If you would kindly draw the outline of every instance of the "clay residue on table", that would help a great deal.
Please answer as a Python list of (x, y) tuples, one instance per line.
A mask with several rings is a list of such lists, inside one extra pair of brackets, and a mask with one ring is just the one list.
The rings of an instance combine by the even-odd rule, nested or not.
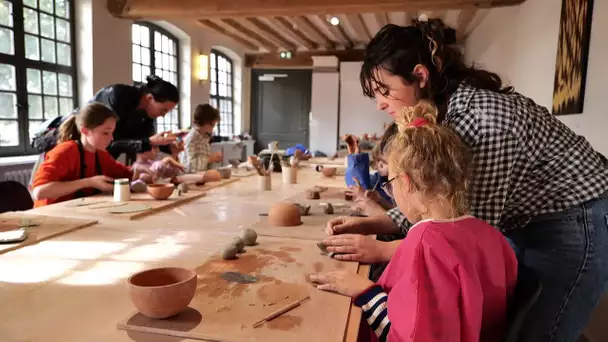
[(273, 251), (262, 249), (258, 249), (257, 252), (262, 255), (267, 256), (271, 256), (275, 258), (280, 259), (282, 262), (289, 263), (295, 262), (295, 260), (288, 251), (281, 250), (277, 251)]
[(287, 331), (292, 329), (301, 325), (302, 321), (302, 317), (293, 316), (286, 314), (278, 317), (266, 323), (268, 328), (272, 330), (278, 330)]
[(290, 252), (296, 252), (301, 251), (301, 248), (297, 247), (281, 247), (280, 250)]
[(257, 296), (263, 301), (267, 303), (276, 303), (283, 302), (288, 299), (294, 299), (303, 295), (308, 292), (308, 288), (302, 285), (293, 283), (286, 283), (282, 282), (279, 284), (271, 283), (261, 286), (257, 291)]
[(320, 272), (322, 271), (324, 267), (323, 263), (318, 261), (314, 263), (314, 268), (315, 272)]

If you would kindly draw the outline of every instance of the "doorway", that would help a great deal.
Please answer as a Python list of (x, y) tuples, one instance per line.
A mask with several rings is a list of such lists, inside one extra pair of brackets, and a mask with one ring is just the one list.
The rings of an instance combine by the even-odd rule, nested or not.
[(253, 136), (256, 141), (255, 148), (256, 153), (268, 147), (269, 142), (278, 141), (280, 149), (285, 149), (296, 144), (302, 144), (308, 148), (309, 144), (309, 118), (311, 103), (312, 70), (285, 70), (253, 69), (252, 74), (251, 103), (252, 130)]

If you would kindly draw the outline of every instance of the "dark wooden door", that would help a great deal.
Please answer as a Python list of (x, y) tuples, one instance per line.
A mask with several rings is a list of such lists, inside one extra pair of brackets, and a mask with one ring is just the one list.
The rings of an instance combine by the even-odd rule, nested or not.
[(253, 69), (252, 74), (252, 91), (251, 95), (252, 129), (253, 136), (256, 141), (255, 148), (256, 153), (266, 148), (271, 141), (279, 141), (279, 148), (285, 149), (296, 144), (302, 144), (307, 147), (309, 146), (309, 116), (311, 103), (312, 70), (281, 70)]

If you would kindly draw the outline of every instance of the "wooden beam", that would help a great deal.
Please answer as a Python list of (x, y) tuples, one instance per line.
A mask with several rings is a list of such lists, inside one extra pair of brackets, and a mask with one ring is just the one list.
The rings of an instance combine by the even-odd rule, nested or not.
[(248, 54), (245, 55), (245, 67), (256, 68), (311, 68), (313, 64), (312, 56), (336, 56), (341, 61), (359, 61), (363, 60), (364, 50), (335, 50), (333, 51), (298, 51), (293, 53), (291, 59), (281, 59), (278, 53)]
[(352, 48), (354, 45), (352, 41), (341, 26), (341, 24), (339, 24), (335, 26), (333, 25), (322, 17), (318, 15), (318, 18), (323, 24), (332, 34), (336, 40), (337, 41), (341, 43), (348, 48)]
[(466, 38), (467, 34), (467, 28), (472, 21), (475, 17), (477, 10), (463, 10), (459, 15), (456, 28), (457, 42), (461, 43)]
[(220, 20), (237, 31), (261, 43), (263, 47), (272, 52), (277, 50), (279, 48), (275, 44), (266, 39), (255, 32), (245, 27), (239, 23), (235, 19), (229, 18), (225, 18)]
[(335, 47), (335, 43), (324, 33), (305, 16), (298, 16), (293, 19), (300, 28), (311, 33), (315, 36), (319, 37), (323, 42), (323, 44), (329, 51)]
[(434, 11), (430, 11), (428, 14), (429, 19), (439, 19), (444, 20), (445, 14), (448, 12), (445, 10), (436, 10)]
[(252, 24), (259, 30), (263, 32), (273, 39), (279, 42), (282, 46), (284, 48), (288, 50), (296, 50), (297, 46), (282, 36), (264, 22), (258, 18), (248, 18), (247, 20)]
[(318, 44), (313, 41), (306, 36), (302, 31), (297, 28), (287, 19), (283, 17), (277, 17), (270, 19), (276, 25), (283, 28), (289, 32), (301, 44), (310, 50), (315, 50), (318, 48)]
[(228, 37), (250, 50), (257, 51), (259, 50), (259, 47), (238, 35), (232, 33), (210, 20), (208, 19), (197, 20), (197, 23), (216, 32), (220, 34)]
[(388, 17), (386, 13), (375, 13), (375, 18), (378, 24), (379, 29), (381, 29), (388, 24)]
[(351, 25), (357, 34), (360, 41), (366, 43), (370, 41), (372, 37), (370, 32), (365, 23), (361, 15), (362, 14), (351, 14), (347, 15), (342, 15), (340, 19), (343, 20)]
[(465, 9), (486, 8), (519, 5), (526, 0), (293, 0), (289, 1), (283, 0), (174, 0), (106, 0), (108, 10), (116, 17), (135, 19), (153, 19), (192, 18), (197, 19), (212, 18), (270, 16), (294, 16), (342, 13), (349, 14), (353, 13), (410, 11), (427, 10)]

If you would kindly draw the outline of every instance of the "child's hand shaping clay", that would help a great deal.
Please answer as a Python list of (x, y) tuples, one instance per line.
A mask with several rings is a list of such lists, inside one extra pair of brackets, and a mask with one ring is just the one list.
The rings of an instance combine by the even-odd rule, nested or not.
[(208, 161), (210, 163), (214, 163), (221, 162), (223, 159), (223, 153), (220, 151), (214, 153), (209, 156)]
[(169, 166), (173, 167), (181, 171), (182, 173), (185, 169), (185, 167), (181, 164), (171, 157), (167, 157), (163, 158), (163, 163), (164, 163)]
[(335, 271), (331, 272), (318, 274), (313, 274), (309, 276), (309, 280), (315, 284), (318, 289), (326, 291), (336, 292), (353, 298), (356, 297), (368, 288), (374, 284), (371, 280), (357, 274), (345, 271)]
[(356, 154), (360, 153), (359, 141), (357, 137), (356, 137), (352, 135), (348, 134), (344, 136), (343, 135), (342, 140), (346, 142), (347, 146), (347, 150), (348, 154)]

